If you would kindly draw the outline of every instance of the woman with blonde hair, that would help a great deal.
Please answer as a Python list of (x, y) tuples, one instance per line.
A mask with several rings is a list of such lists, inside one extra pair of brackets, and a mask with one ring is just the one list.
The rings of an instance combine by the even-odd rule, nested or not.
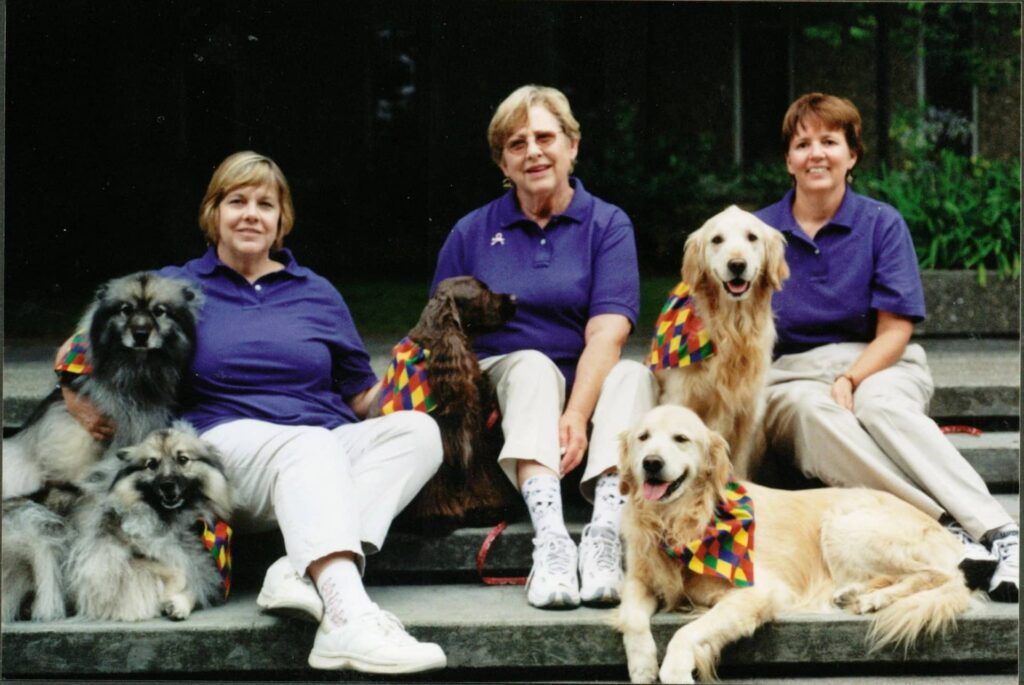
[[(517, 89), (499, 105), (486, 132), (492, 158), (504, 175), (507, 193), (460, 219), (441, 248), (432, 286), (450, 276), (474, 275), (496, 290), (517, 295), (517, 314), (497, 332), (477, 337), (474, 344), (482, 369), (496, 389), (505, 439), (499, 460), (507, 476), (523, 493), (535, 531), (533, 562), (526, 589), (529, 603), (539, 608), (573, 607), (582, 602), (603, 605), (618, 603), (622, 572), (619, 520), (623, 500), (617, 488), (618, 435), (655, 403), (656, 384), (652, 374), (638, 362), (621, 360), (621, 350), (636, 323), (639, 305), (639, 279), (632, 223), (622, 210), (590, 194), (572, 174), (579, 148), (581, 130), (564, 94), (554, 88), (530, 85)], [(595, 503), (578, 550), (564, 523), (559, 479), (579, 465), (587, 452), (587, 463), (581, 484), (584, 496)]]
[[(294, 226), (294, 211), (287, 181), (275, 162), (255, 152), (238, 152), (218, 165), (200, 206), (199, 221), (210, 245), (204, 256), (159, 273), (193, 281), (204, 293), (205, 303), (197, 329), (197, 346), (184, 390), (183, 418), (221, 452), (226, 472), (237, 496), (237, 515), (232, 524), (240, 530), (281, 529), (287, 555), (269, 567), (257, 603), (269, 611), (306, 613), (320, 623), (308, 661), (313, 668), (405, 673), (445, 667), (446, 658), (439, 645), (415, 641), (394, 615), (379, 608), (368, 596), (361, 580), (366, 555), (381, 548), (393, 518), (407, 505), (440, 465), (442, 450), (437, 425), (427, 414), (406, 411), (363, 422), (379, 384), (344, 300), (327, 280), (301, 265), (282, 243)], [(117, 430), (73, 396), (70, 403), (90, 432)]]

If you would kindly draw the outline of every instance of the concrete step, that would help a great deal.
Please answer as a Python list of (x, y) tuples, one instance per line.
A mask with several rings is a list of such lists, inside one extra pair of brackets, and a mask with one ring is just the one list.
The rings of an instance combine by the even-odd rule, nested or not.
[[(1019, 341), (1010, 339), (922, 339), (937, 388), (930, 409), (931, 415), (942, 421), (984, 421), (987, 427), (1016, 430), (1019, 411), (1020, 369)], [(5, 427), (18, 426), (29, 414), (33, 406), (53, 388), (52, 360), (58, 340), (51, 345), (24, 344), (8, 341), (4, 347), (3, 394), (4, 405), (3, 420)], [(391, 341), (367, 341), (374, 369), (382, 375), (389, 360)], [(647, 339), (634, 336), (624, 353), (625, 358), (644, 360), (647, 350)]]
[[(161, 619), (134, 624), (72, 621), (4, 624), (2, 634), (4, 677), (118, 676), (155, 673), (202, 678), (219, 674), (310, 677), (305, 661), (316, 629), (312, 624), (260, 614), (255, 605), (254, 593), (235, 595), (224, 607), (196, 612), (186, 621), (177, 623)], [(528, 680), (592, 679), (627, 681), (621, 637), (608, 625), (609, 611), (584, 607), (571, 611), (541, 611), (528, 606), (523, 588), (470, 585), (381, 586), (369, 590), (374, 600), (401, 618), (411, 633), (420, 639), (438, 642), (447, 652), (449, 669), (429, 677), (444, 682), (491, 679), (495, 674), (518, 675)], [(973, 663), (974, 674), (1009, 674), (1016, 671), (1019, 605), (977, 602), (949, 635), (923, 640), (905, 655), (901, 649), (867, 654), (864, 643), (868, 620), (835, 609), (823, 614), (792, 613), (724, 650), (721, 673), (746, 675), (771, 669), (800, 667), (805, 675), (855, 675), (859, 668), (906, 675), (962, 672)], [(654, 617), (654, 633), (662, 654), (669, 638), (690, 616), (660, 613)]]

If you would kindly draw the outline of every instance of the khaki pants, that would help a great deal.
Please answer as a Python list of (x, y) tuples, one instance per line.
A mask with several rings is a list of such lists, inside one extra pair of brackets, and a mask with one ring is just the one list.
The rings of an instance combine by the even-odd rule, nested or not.
[[(565, 380), (557, 366), (544, 354), (532, 349), (481, 359), (481, 368), (495, 388), (502, 417), (504, 445), (499, 457), (499, 462), (512, 483), (517, 486), (516, 465), (517, 460), (535, 460), (559, 474), (560, 456), (558, 422), (565, 403)], [(580, 488), (584, 496), (592, 502), (595, 479), (608, 468), (617, 466), (619, 457), (619, 433), (630, 428), (656, 403), (657, 383), (652, 373), (640, 363), (629, 360), (620, 360), (609, 373), (604, 382), (592, 417), (588, 451)]]
[(901, 360), (892, 366), (865, 379), (855, 391), (853, 413), (841, 407), (831, 398), (830, 389), (836, 376), (846, 370), (865, 349), (864, 343), (840, 343), (821, 346), (800, 354), (783, 356), (774, 363), (768, 378), (765, 426), (771, 450), (792, 454), (796, 465), (804, 474), (834, 486), (864, 486), (888, 491), (936, 518), (946, 511), (977, 539), (987, 532), (1013, 521), (1003, 507), (990, 495), (984, 482), (926, 413), (934, 388), (923, 349), (915, 343), (908, 346)]

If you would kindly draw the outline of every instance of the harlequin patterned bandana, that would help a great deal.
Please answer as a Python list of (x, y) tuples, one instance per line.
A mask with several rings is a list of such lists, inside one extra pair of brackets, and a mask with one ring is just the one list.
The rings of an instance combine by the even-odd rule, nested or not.
[(431, 395), (424, 363), (431, 353), (407, 337), (393, 347), (393, 356), (385, 373), (380, 402), (381, 414), (385, 415), (402, 410), (415, 410), (429, 413), (435, 409), (436, 403)]
[(231, 586), (231, 574), (232, 568), (230, 543), (232, 534), (232, 529), (225, 521), (217, 520), (212, 530), (206, 520), (199, 519), (197, 523), (201, 524), (202, 528), (200, 535), (205, 548), (210, 552), (218, 572), (222, 579), (225, 600), (228, 596)]
[(687, 282), (679, 282), (671, 292), (656, 321), (648, 362), (652, 371), (685, 366), (702, 361), (714, 354), (714, 346), (695, 311)]
[(92, 366), (88, 359), (89, 342), (87, 334), (84, 330), (73, 335), (61, 348), (58, 354), (58, 360), (54, 370), (59, 373), (63, 372), (82, 375), (92, 374)]
[(683, 568), (698, 574), (723, 577), (737, 587), (745, 587), (754, 585), (754, 538), (755, 524), (753, 503), (746, 490), (737, 482), (731, 480), (726, 486), (726, 499), (716, 507), (712, 522), (706, 528), (702, 537), (675, 548), (662, 542), (662, 549), (667, 556), (680, 562)]

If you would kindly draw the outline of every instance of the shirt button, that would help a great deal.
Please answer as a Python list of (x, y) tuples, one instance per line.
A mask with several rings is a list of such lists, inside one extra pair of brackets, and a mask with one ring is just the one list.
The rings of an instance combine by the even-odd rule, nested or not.
[(815, 249), (814, 252), (815, 255), (819, 255), (820, 253), (820, 249)]
[(254, 286), (254, 288), (256, 291), (260, 291), (262, 290), (262, 286), (258, 284)]
[(546, 239), (542, 239), (540, 242), (541, 245), (546, 245)]

